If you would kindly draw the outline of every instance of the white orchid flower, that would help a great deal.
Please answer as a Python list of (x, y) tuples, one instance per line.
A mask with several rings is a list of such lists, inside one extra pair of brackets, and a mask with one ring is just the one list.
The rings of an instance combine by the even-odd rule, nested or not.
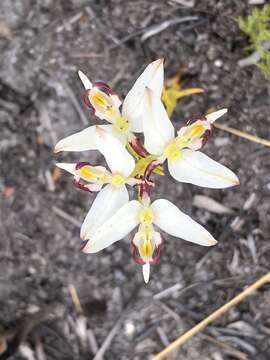
[[(136, 81), (124, 100), (123, 104), (116, 93), (106, 84), (99, 82), (93, 84), (81, 70), (78, 73), (86, 91), (84, 98), (87, 105), (92, 108), (96, 116), (111, 123), (110, 125), (102, 125), (102, 127), (111, 132), (125, 144), (132, 138), (132, 132), (142, 132), (142, 121), (141, 117), (143, 109), (144, 90), (146, 86), (152, 89), (160, 99), (163, 87), (164, 74), (163, 59), (159, 59), (149, 64)], [(59, 141), (55, 147), (55, 152), (66, 151), (83, 151), (96, 149), (96, 137), (95, 126), (91, 126), (83, 130)], [(122, 103), (122, 111), (118, 110)]]
[(88, 227), (88, 221), (85, 219), (85, 225), (89, 231), (84, 231), (83, 238), (85, 241), (81, 250), (85, 253), (96, 253), (113, 244), (127, 235), (138, 226), (138, 231), (135, 236), (132, 243), (134, 248), (133, 254), (136, 262), (142, 265), (143, 276), (146, 283), (149, 281), (150, 271), (150, 265), (156, 262), (160, 255), (160, 250), (162, 242), (160, 233), (154, 229), (154, 225), (169, 234), (200, 245), (207, 246), (215, 245), (217, 242), (207, 230), (187, 215), (182, 212), (173, 204), (169, 200), (161, 199), (154, 201), (151, 205), (148, 197), (141, 202), (134, 200), (130, 201), (125, 204), (109, 219), (105, 221), (102, 225), (93, 227), (93, 226)]
[(227, 109), (222, 109), (200, 118), (184, 127), (181, 128), (175, 137), (175, 130), (159, 97), (150, 89), (146, 87), (145, 91), (143, 121), (143, 129), (145, 140), (144, 146), (150, 154), (157, 156), (161, 163), (168, 159), (168, 169), (172, 177), (179, 181), (209, 188), (224, 188), (240, 184), (236, 175), (226, 167), (220, 164), (198, 150), (203, 144), (206, 138), (211, 131), (213, 122), (218, 118), (227, 112)]
[[(89, 162), (71, 163), (56, 163), (58, 167), (65, 170), (74, 175), (74, 181), (76, 186), (88, 192), (100, 191), (90, 209), (82, 226), (81, 232), (81, 236), (84, 237), (85, 232), (95, 229), (111, 216), (124, 204), (130, 199), (127, 191), (126, 184), (133, 186), (138, 184), (139, 180), (131, 177), (132, 172), (135, 166), (134, 158), (130, 155), (122, 143), (111, 134), (102, 128), (97, 126), (96, 131), (96, 142), (97, 148), (104, 156), (111, 171), (102, 166), (91, 166)], [(83, 180), (89, 184), (82, 183), (81, 180)]]

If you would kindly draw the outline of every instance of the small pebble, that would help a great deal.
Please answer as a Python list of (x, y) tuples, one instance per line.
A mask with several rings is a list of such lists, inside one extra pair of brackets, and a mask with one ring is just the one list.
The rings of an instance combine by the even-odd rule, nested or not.
[(221, 68), (223, 64), (223, 61), (220, 59), (218, 59), (214, 61), (214, 65), (219, 68)]

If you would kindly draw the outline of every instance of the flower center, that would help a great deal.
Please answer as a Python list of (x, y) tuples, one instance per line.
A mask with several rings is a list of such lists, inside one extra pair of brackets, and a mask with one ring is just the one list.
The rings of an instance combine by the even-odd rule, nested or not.
[(111, 180), (111, 184), (116, 187), (120, 187), (125, 184), (125, 178), (123, 176), (119, 175), (114, 175)]
[(120, 116), (115, 120), (114, 125), (118, 131), (122, 132), (123, 133), (127, 133), (130, 129), (130, 125), (128, 121), (124, 118), (121, 116)]
[(139, 213), (139, 219), (141, 224), (146, 225), (151, 225), (153, 223), (154, 219), (154, 215), (153, 210), (149, 207), (144, 207)]
[(178, 133), (178, 137), (176, 138), (176, 142), (179, 147), (182, 148), (188, 147), (193, 145), (200, 140), (207, 130), (206, 126), (202, 121), (198, 120), (193, 124), (183, 128)]
[(181, 157), (181, 150), (180, 150), (178, 145), (174, 142), (173, 142), (166, 146), (166, 147), (164, 151), (164, 155), (165, 155), (167, 159), (174, 161), (179, 160)]

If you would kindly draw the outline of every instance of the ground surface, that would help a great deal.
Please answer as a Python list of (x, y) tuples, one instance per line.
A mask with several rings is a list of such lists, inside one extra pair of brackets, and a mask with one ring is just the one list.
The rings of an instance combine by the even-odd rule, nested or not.
[[(270, 158), (268, 149), (218, 130), (205, 148), (205, 153), (235, 170), (241, 181), (241, 186), (224, 190), (209, 190), (177, 183), (168, 178), (159, 180), (154, 196), (165, 196), (207, 227), (220, 243), (210, 250), (165, 236), (165, 246), (160, 264), (153, 268), (149, 286), (144, 285), (139, 267), (132, 262), (129, 238), (96, 255), (86, 256), (80, 252), (79, 227), (94, 197), (73, 188), (71, 178), (64, 173), (55, 181), (54, 162), (61, 160), (100, 161), (95, 153), (53, 155), (53, 147), (57, 140), (96, 121), (82, 103), (82, 88), (76, 74), (77, 69), (82, 69), (94, 80), (104, 80), (124, 95), (147, 63), (162, 56), (166, 56), (166, 77), (172, 76), (180, 68), (184, 87), (199, 86), (205, 88), (205, 93), (184, 99), (177, 108), (174, 119), (177, 126), (191, 115), (203, 113), (210, 107), (229, 107), (229, 113), (221, 123), (270, 139), (269, 97), (270, 87), (256, 67), (238, 68), (237, 61), (247, 55), (243, 51), (248, 41), (237, 27), (233, 17), (246, 14), (249, 8), (246, 1), (195, 1), (193, 8), (182, 7), (175, 1), (118, 0), (102, 1), (2, 0), (0, 6), (0, 141), (1, 161), (0, 188), (1, 194), (0, 235), (0, 324), (3, 330), (0, 341), (2, 347), (9, 328), (8, 347), (12, 359), (91, 359), (120, 318), (115, 334), (103, 359), (148, 359), (184, 331), (203, 318), (269, 269), (270, 253), (269, 237), (270, 223)], [(269, 359), (270, 307), (270, 288), (266, 286), (255, 295), (225, 315), (201, 335), (187, 344), (170, 359), (241, 359), (245, 355), (224, 349), (221, 343), (214, 344), (213, 339), (223, 342), (247, 355), (247, 359)], [(206, 195), (233, 210), (231, 214), (216, 214), (192, 205), (195, 195)], [(197, 16), (198, 20), (172, 26), (143, 42), (140, 37), (153, 25), (184, 16)], [(86, 318), (80, 317), (71, 298), (70, 285), (76, 287)], [(121, 39), (139, 32), (128, 41), (121, 44)], [(176, 284), (172, 291), (164, 294), (160, 292)], [(21, 342), (20, 351), (12, 354)], [(65, 219), (67, 213), (72, 220)]]

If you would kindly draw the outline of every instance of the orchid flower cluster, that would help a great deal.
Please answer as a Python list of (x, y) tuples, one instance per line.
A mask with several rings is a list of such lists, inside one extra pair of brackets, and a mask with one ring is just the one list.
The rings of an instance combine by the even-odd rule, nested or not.
[[(74, 175), (74, 185), (85, 192), (98, 193), (82, 225), (80, 235), (83, 241), (81, 249), (85, 253), (96, 253), (124, 238), (136, 228), (131, 245), (134, 261), (142, 266), (143, 277), (146, 283), (150, 280), (150, 265), (158, 263), (163, 245), (160, 229), (166, 233), (203, 246), (212, 246), (217, 242), (207, 230), (181, 211), (171, 202), (165, 199), (159, 199), (151, 202), (151, 192), (155, 184), (151, 174), (164, 174), (164, 166), (167, 161), (169, 174), (177, 181), (210, 188), (225, 188), (239, 184), (237, 176), (230, 170), (199, 151), (212, 134), (214, 121), (227, 112), (225, 108), (204, 116), (199, 116), (189, 120), (176, 132), (161, 101), (164, 78), (163, 58), (149, 64), (137, 80), (122, 103), (117, 94), (107, 85), (101, 82), (92, 83), (82, 71), (77, 72), (85, 89), (84, 102), (100, 120), (106, 120), (109, 124), (93, 125), (58, 142), (55, 147), (55, 152), (97, 150), (104, 156), (107, 166), (95, 165), (90, 162), (68, 163), (56, 163), (58, 167)], [(138, 200), (129, 200), (128, 186), (138, 188)]]

